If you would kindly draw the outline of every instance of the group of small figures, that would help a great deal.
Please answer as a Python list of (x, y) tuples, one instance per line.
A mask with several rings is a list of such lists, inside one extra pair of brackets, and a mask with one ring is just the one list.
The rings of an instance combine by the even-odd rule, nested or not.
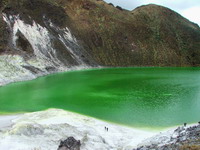
[(109, 128), (105, 127), (105, 130), (108, 131), (108, 129)]

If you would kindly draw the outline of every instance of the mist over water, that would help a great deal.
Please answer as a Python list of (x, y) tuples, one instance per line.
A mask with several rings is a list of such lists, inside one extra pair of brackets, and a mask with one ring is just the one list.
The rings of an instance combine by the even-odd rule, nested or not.
[(111, 68), (109, 69), (88, 70), (82, 71), (78, 71), (56, 74), (43, 77), (30, 81), (11, 84), (0, 88), (0, 112), (29, 112), (42, 110), (50, 108), (59, 108), (87, 115), (101, 119), (127, 125), (135, 127), (146, 127), (150, 128), (167, 127), (183, 124), (185, 122), (189, 123), (198, 122), (200, 119), (200, 68)]

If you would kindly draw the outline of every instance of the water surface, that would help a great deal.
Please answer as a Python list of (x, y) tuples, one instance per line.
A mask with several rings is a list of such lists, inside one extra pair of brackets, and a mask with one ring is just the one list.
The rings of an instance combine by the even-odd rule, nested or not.
[(0, 112), (5, 112), (9, 113), (16, 112), (29, 112), (43, 110), (49, 108), (59, 108), (95, 117), (101, 119), (110, 121), (135, 127), (150, 127), (154, 128), (163, 127), (168, 127), (185, 123), (183, 122), (192, 123), (200, 121), (200, 68), (112, 68), (110, 69), (103, 69), (78, 71), (56, 74), (39, 78), (35, 80), (11, 84), (0, 88)]

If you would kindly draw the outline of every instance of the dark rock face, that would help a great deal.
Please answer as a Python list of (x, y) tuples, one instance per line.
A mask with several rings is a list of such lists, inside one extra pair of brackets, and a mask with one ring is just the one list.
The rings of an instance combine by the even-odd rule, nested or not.
[(65, 141), (61, 141), (61, 142), (59, 146), (58, 150), (80, 150), (80, 148), (81, 144), (79, 140), (76, 140), (76, 139), (72, 137), (68, 137)]
[(21, 66), (24, 68), (28, 70), (34, 74), (37, 74), (42, 73), (42, 70), (39, 69), (35, 67), (31, 66)]
[(8, 41), (10, 32), (9, 34), (9, 30), (6, 24), (3, 20), (3, 17), (0, 13), (0, 54), (3, 52), (8, 51), (9, 48), (8, 47), (9, 43), (8, 45), (9, 42)]
[(115, 6), (111, 3), (107, 4), (110, 5), (114, 7)]
[(116, 8), (122, 11), (124, 9), (122, 7), (118, 6), (116, 6)]
[(24, 51), (30, 56), (34, 55), (34, 51), (32, 47), (28, 41), (21, 32), (18, 31), (16, 35), (18, 38), (16, 41), (16, 47), (20, 49), (22, 51)]

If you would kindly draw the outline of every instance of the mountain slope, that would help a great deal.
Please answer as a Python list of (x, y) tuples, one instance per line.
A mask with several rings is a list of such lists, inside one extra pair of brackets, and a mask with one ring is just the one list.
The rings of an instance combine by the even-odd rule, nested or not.
[(169, 9), (160, 6), (152, 5), (143, 6), (136, 9), (132, 12), (135, 20), (141, 26), (145, 24), (146, 31), (152, 32), (151, 33), (147, 39), (141, 36), (141, 42), (144, 47), (147, 46), (149, 50), (149, 54), (150, 62), (152, 62), (156, 65), (157, 64), (166, 65), (170, 66), (174, 64), (182, 66), (189, 65), (198, 65), (199, 63), (200, 34), (200, 29), (197, 24), (192, 23), (178, 14)]
[(9, 82), (11, 77), (13, 81), (25, 78), (33, 78), (41, 75), (64, 70), (75, 67), (106, 66), (198, 66), (200, 63), (200, 28), (195, 24), (189, 21), (170, 9), (153, 4), (139, 7), (132, 11), (128, 11), (119, 7), (115, 8), (112, 4), (108, 4), (101, 0), (2, 0), (0, 3), (0, 73), (1, 78), (0, 82)]
[(101, 65), (120, 66), (186, 66), (197, 65), (199, 64), (200, 32), (200, 28), (178, 14), (167, 8), (155, 5), (148, 5), (140, 7), (132, 11), (120, 10), (102, 1), (87, 0), (61, 1), (61, 5), (65, 6), (65, 10), (69, 16), (73, 21), (73, 25), (77, 30), (78, 36), (89, 47), (90, 53)]

